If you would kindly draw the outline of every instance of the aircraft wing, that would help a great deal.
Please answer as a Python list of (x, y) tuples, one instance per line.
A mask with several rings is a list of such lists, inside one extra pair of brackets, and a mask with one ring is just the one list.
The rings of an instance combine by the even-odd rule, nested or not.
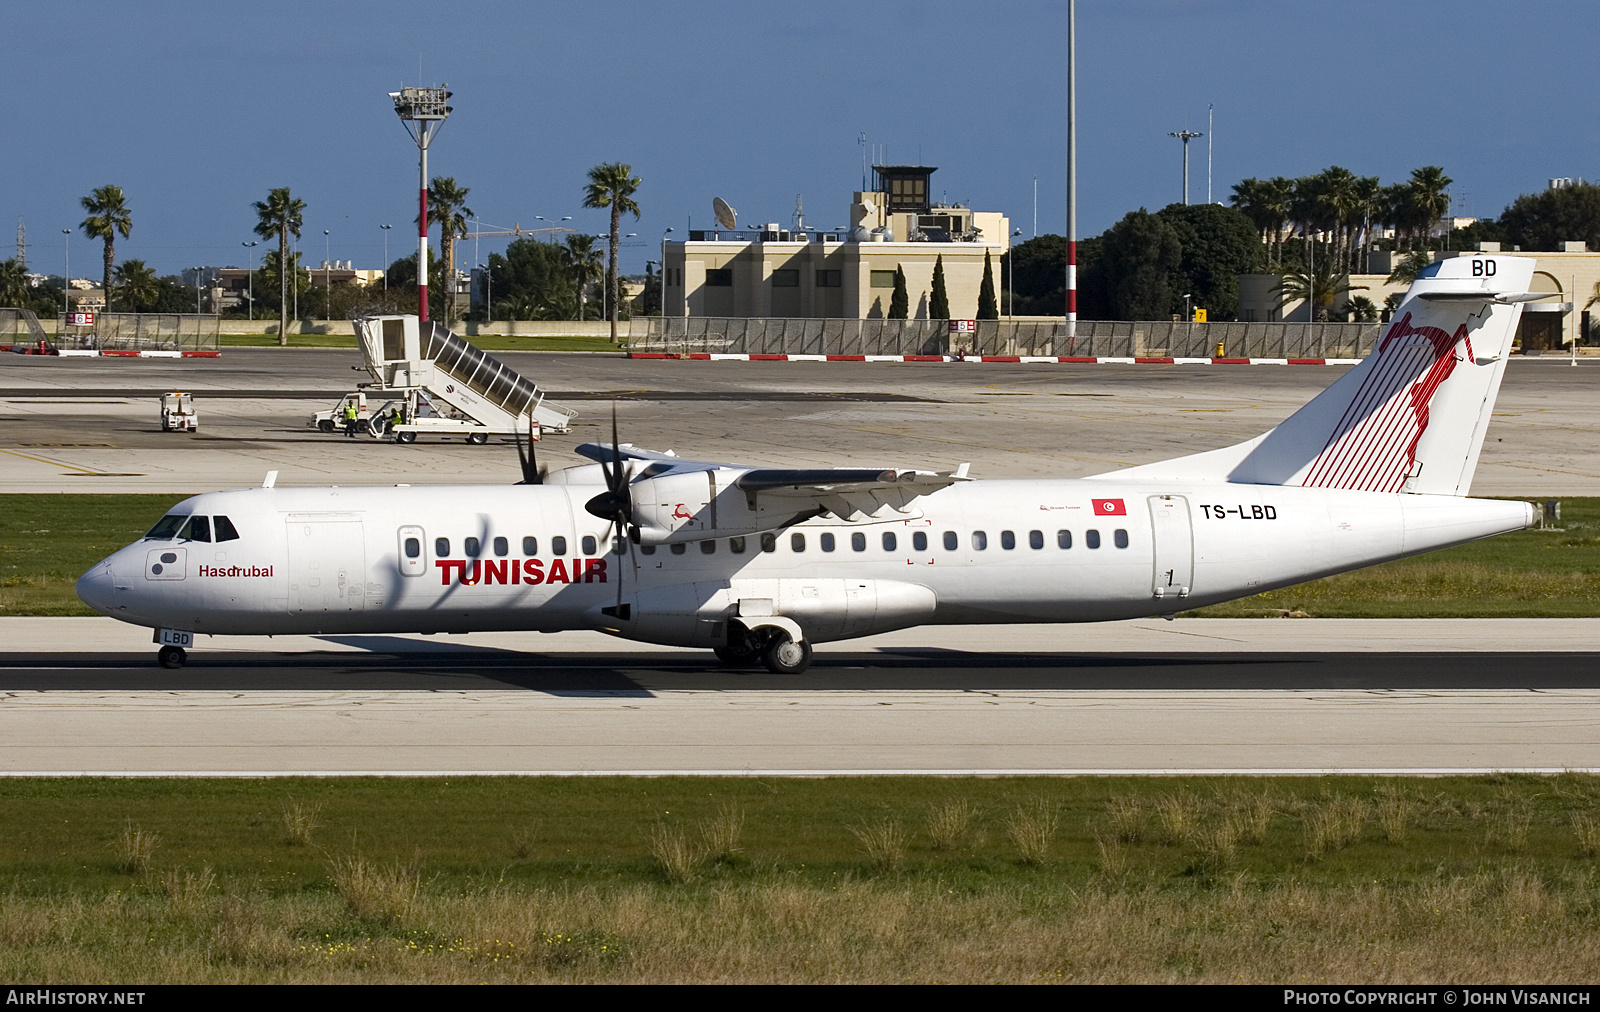
[(941, 472), (905, 469), (750, 469), (739, 475), (732, 483), (753, 501), (760, 499), (764, 508), (792, 507), (795, 512), (820, 509), (846, 520), (878, 516), (885, 510), (904, 511), (913, 499), (969, 479), (967, 463), (952, 472)]
[[(722, 462), (694, 461), (625, 444), (588, 443), (576, 447), (576, 453), (608, 464), (618, 457), (625, 463), (633, 462), (631, 485), (635, 501), (682, 504), (692, 496), (678, 489), (692, 481), (696, 490), (709, 487), (703, 478), (688, 477), (713, 470), (715, 487), (742, 492), (753, 515), (789, 517), (826, 512), (847, 520), (881, 516), (885, 510), (903, 512), (914, 499), (968, 479), (968, 463), (948, 472), (893, 468), (763, 468)], [(663, 522), (662, 527), (676, 528), (677, 524)]]

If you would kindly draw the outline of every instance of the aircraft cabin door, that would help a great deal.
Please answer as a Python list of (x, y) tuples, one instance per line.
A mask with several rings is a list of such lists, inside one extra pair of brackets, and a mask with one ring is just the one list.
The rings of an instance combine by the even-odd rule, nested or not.
[(1153, 537), (1153, 598), (1182, 597), (1190, 595), (1193, 575), (1193, 540), (1190, 508), (1185, 496), (1150, 496), (1148, 502), (1151, 516)]
[(330, 613), (362, 611), (365, 605), (365, 557), (362, 520), (354, 514), (291, 514), (286, 520), (289, 572), (288, 606), (291, 613)]

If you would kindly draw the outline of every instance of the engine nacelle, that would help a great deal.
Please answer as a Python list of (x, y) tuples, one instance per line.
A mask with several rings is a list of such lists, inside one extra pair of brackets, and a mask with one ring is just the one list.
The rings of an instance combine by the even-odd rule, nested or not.
[(938, 599), (928, 587), (901, 581), (785, 578), (781, 579), (739, 579), (655, 588), (623, 597), (624, 615), (598, 615), (595, 624), (626, 638), (664, 644), (693, 647), (715, 647), (727, 644), (731, 622), (753, 628), (774, 617), (794, 621), (809, 642), (826, 642), (875, 634), (931, 621)]
[(779, 529), (817, 514), (820, 510), (798, 511), (793, 500), (744, 492), (733, 484), (748, 469), (714, 468), (636, 480), (629, 485), (634, 520), (642, 544), (665, 544), (760, 533)]

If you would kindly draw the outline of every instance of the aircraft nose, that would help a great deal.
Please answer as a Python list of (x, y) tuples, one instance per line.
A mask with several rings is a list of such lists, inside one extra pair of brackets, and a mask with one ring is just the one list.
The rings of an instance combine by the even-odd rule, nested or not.
[(112, 601), (114, 580), (109, 561), (101, 561), (81, 576), (76, 584), (76, 592), (80, 600), (99, 613), (109, 615), (112, 609)]

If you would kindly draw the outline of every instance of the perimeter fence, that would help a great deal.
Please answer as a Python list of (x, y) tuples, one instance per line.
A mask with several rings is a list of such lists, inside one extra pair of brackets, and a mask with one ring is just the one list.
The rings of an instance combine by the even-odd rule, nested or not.
[(926, 320), (652, 317), (629, 320), (629, 350), (638, 352), (691, 354), (878, 355), (1001, 355), (1005, 356), (1133, 358), (1365, 358), (1382, 334), (1382, 323), (1327, 323), (1261, 322), (1193, 323), (1162, 321), (1080, 321), (1070, 327), (1063, 321), (977, 321), (975, 332), (951, 335), (944, 320)]
[(48, 346), (49, 338), (35, 313), (30, 310), (6, 307), (0, 307), (0, 344), (38, 347), (42, 341)]
[(70, 326), (64, 316), (61, 320), (56, 341), (60, 348), (72, 350), (129, 351), (217, 352), (220, 345), (220, 316), (207, 314), (167, 314), (97, 313), (91, 326)]

